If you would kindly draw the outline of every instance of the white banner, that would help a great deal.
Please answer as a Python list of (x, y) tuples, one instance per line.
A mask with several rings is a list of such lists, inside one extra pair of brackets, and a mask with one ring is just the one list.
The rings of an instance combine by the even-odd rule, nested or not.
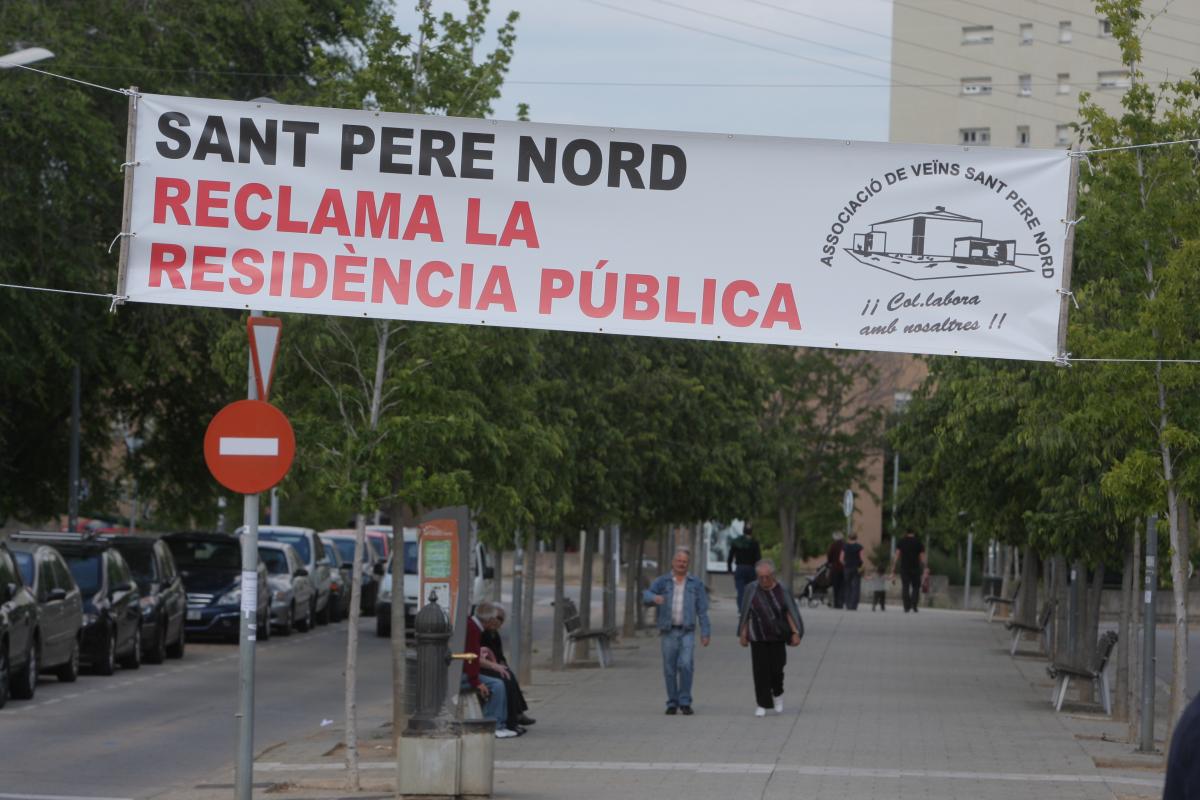
[(907, 145), (629, 130), (461, 119), (143, 95), (137, 107), (129, 248), (118, 292), (140, 302), (871, 350), (1049, 360), (1056, 356), (1071, 160), (1065, 151)]

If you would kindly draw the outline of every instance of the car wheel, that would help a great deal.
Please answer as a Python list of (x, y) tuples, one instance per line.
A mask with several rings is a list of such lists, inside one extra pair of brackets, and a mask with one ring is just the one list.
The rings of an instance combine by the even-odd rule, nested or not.
[(377, 612), (376, 605), (376, 597), (374, 593), (369, 594), (364, 593), (361, 606), (362, 616), (371, 617), (375, 616)]
[(289, 606), (285, 614), (279, 630), (279, 636), (287, 637), (291, 635), (294, 621), (294, 604)]
[[(323, 609), (316, 613), (316, 622), (320, 625), (327, 625), (330, 621), (330, 608), (332, 600), (331, 595), (327, 600), (326, 604)], [(314, 609), (315, 607), (315, 600), (314, 602)]]
[(159, 622), (153, 644), (145, 654), (145, 662), (151, 664), (160, 664), (164, 662), (166, 657), (166, 646), (167, 624), (165, 617)]
[(0, 709), (4, 706), (9, 696), (10, 678), (9, 670), (8, 647), (7, 641), (0, 641)]
[(77, 680), (80, 669), (80, 647), (77, 637), (73, 642), (71, 652), (68, 661), (57, 668), (56, 673), (60, 682), (73, 682)]
[(297, 631), (306, 632), (310, 630), (312, 626), (312, 604), (307, 604), (305, 618), (302, 620), (295, 618), (294, 605), (290, 613), (293, 618), (293, 623)]
[(123, 668), (134, 670), (139, 669), (141, 665), (142, 649), (142, 645), (141, 626), (139, 625), (135, 630), (133, 641), (133, 645), (129, 654), (120, 660), (120, 663)]
[(11, 693), (14, 698), (21, 699), (33, 699), (37, 686), (40, 643), (37, 635), (35, 632), (23, 669), (15, 675), (11, 687)]
[(180, 659), (184, 657), (185, 651), (185, 633), (183, 621), (181, 619), (177, 641), (167, 647), (166, 653), (169, 658), (176, 659)]
[(342, 614), (340, 604), (340, 598), (336, 598), (331, 594), (328, 602), (329, 612), (329, 618), (331, 622), (336, 623), (342, 620)]
[(381, 614), (376, 616), (376, 636), (386, 638), (391, 636), (391, 622), (390, 615), (383, 615)]
[(109, 635), (105, 649), (100, 655), (100, 657), (95, 664), (94, 670), (97, 674), (106, 676), (114, 674), (116, 667), (116, 634), (114, 630)]

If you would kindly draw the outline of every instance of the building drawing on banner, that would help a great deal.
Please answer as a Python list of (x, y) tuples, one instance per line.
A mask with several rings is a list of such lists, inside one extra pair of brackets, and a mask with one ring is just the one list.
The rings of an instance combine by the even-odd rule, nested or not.
[(933, 210), (912, 213), (871, 224), (869, 231), (854, 234), (853, 247), (846, 250), (860, 263), (914, 280), (938, 279), (1026, 272), (1033, 270), (1019, 264), (1015, 240), (985, 238), (982, 220), (949, 211), (942, 205)]

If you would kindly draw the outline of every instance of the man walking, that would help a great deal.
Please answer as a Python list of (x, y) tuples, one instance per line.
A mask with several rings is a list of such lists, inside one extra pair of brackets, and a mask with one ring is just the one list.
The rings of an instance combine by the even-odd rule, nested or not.
[(730, 542), (727, 563), (727, 571), (734, 573), (736, 595), (739, 614), (743, 611), (743, 597), (746, 586), (755, 581), (755, 566), (762, 558), (759, 542), (753, 536), (752, 523), (748, 520), (744, 523), (742, 535), (735, 538)]
[(765, 716), (767, 710), (772, 709), (780, 715), (783, 711), (782, 697), (787, 646), (798, 646), (803, 633), (803, 623), (793, 598), (776, 580), (774, 562), (762, 559), (756, 566), (756, 581), (746, 588), (739, 626), (739, 641), (742, 646), (751, 648), (752, 672), (757, 705), (755, 713), (759, 717)]
[(689, 574), (690, 554), (686, 548), (678, 548), (672, 558), (672, 572), (657, 578), (644, 593), (643, 600), (648, 605), (656, 605), (667, 697), (666, 714), (674, 715), (678, 712), (687, 715), (693, 714), (691, 695), (694, 670), (695, 626), (699, 622), (702, 646), (708, 647), (711, 632), (708, 614), (708, 598), (703, 582)]
[(917, 612), (922, 581), (928, 574), (924, 544), (916, 536), (914, 531), (908, 529), (897, 544), (889, 578), (894, 577), (897, 566), (899, 566), (902, 588), (902, 599), (905, 612)]

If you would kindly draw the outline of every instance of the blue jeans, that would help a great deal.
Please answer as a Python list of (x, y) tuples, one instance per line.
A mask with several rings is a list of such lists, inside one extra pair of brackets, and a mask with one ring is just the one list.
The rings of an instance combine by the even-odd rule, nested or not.
[(735, 586), (739, 618), (743, 609), (744, 593), (745, 587), (756, 580), (756, 570), (754, 566), (746, 565), (736, 565), (734, 574)]
[[(485, 675), (480, 675), (479, 679), (487, 688), (489, 692), (488, 698), (483, 707), (484, 718), (496, 720), (496, 730), (506, 729), (507, 725), (507, 697), (504, 682), (500, 679)], [(463, 689), (470, 689), (470, 684), (464, 676), (461, 684)]]
[(664, 676), (667, 694), (667, 707), (692, 706), (692, 686), (694, 670), (694, 659), (695, 637), (694, 630), (673, 627), (661, 634), (661, 641)]

